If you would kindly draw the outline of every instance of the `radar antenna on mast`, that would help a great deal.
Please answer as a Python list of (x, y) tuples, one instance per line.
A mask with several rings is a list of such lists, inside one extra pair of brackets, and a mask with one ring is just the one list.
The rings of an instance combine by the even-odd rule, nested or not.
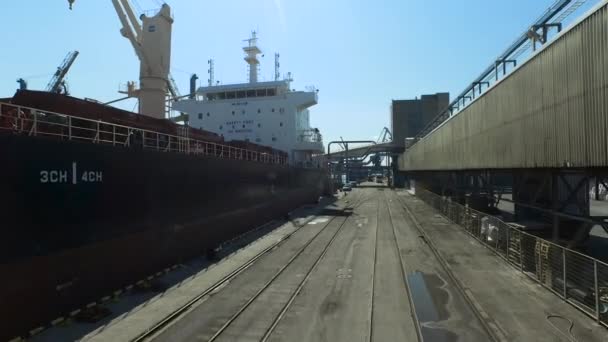
[(209, 67), (208, 71), (209, 75), (208, 82), (208, 86), (210, 87), (214, 85), (214, 61), (213, 59), (209, 59), (208, 61)]
[(280, 66), (279, 59), (280, 56), (279, 53), (275, 53), (275, 79), (273, 80), (278, 81), (280, 78), (280, 74), (279, 70)]
[(249, 67), (249, 83), (257, 83), (258, 75), (258, 69), (260, 62), (258, 56), (261, 52), (257, 45), (257, 40), (256, 31), (253, 31), (250, 38), (245, 40), (248, 44), (247, 46), (243, 47), (243, 51), (247, 54), (244, 58), (247, 63), (248, 63)]

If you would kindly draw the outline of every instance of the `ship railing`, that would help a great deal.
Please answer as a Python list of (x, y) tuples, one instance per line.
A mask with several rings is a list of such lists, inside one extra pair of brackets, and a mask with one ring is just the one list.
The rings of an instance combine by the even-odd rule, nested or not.
[(0, 102), (0, 131), (8, 132), (21, 135), (48, 137), (64, 140), (86, 142), (123, 147), (205, 156), (227, 159), (245, 160), (263, 163), (284, 165), (289, 162), (286, 157), (272, 153), (267, 153), (240, 148), (224, 144), (195, 139), (182, 136), (169, 134), (91, 119), (79, 117), (17, 105)]
[(318, 129), (308, 129), (304, 130), (299, 130), (297, 136), (297, 140), (300, 142), (321, 142), (323, 141), (322, 136), (319, 132)]

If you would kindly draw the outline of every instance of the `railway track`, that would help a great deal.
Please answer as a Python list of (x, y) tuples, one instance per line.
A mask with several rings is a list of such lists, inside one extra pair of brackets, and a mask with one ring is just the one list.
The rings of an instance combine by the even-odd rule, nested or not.
[[(402, 277), (403, 281), (404, 291), (406, 292), (408, 301), (410, 308), (410, 314), (414, 323), (416, 331), (416, 335), (419, 341), (423, 341), (423, 337), (420, 325), (420, 321), (416, 312), (410, 285), (408, 281), (407, 270), (401, 252), (401, 248), (397, 236), (396, 232), (396, 228), (393, 219), (393, 214), (386, 193), (383, 194), (383, 199), (387, 207), (389, 214), (388, 214), (395, 249), (397, 254)], [(370, 332), (370, 342), (373, 335)], [(373, 327), (373, 320), (372, 325)]]
[[(236, 259), (209, 277), (197, 279), (198, 284), (192, 288), (197, 296), (154, 327), (139, 336), (135, 341), (266, 341), (291, 340), (314, 341), (449, 341), (453, 340), (480, 341), (506, 341), (507, 331), (513, 335), (510, 321), (494, 311), (501, 324), (486, 313), (469, 289), (463, 285), (469, 281), (455, 271), (461, 269), (446, 261), (444, 247), (449, 251), (460, 249), (443, 240), (443, 230), (435, 231), (432, 226), (421, 226), (418, 205), (408, 198), (387, 189), (363, 189), (349, 193), (348, 202), (320, 213), (304, 228), (298, 225), (278, 235), (280, 240), (268, 239), (253, 252)], [(218, 281), (220, 275), (237, 266), (236, 270)], [(488, 300), (483, 292), (479, 299)], [(487, 304), (493, 311), (494, 305)]]
[[(207, 341), (214, 341), (219, 340), (234, 322), (250, 307), (254, 304), (259, 297), (289, 268), (326, 229), (336, 220), (341, 220), (338, 227), (324, 247), (321, 253), (316, 258), (312, 266), (307, 271), (296, 291), (292, 294), (279, 313), (271, 323), (261, 340), (267, 340), (278, 323), (306, 282), (333, 242), (348, 219), (345, 213), (354, 209), (364, 203), (367, 199), (361, 194), (356, 195), (352, 194), (353, 199), (346, 199), (352, 203), (341, 210), (344, 215), (334, 215), (325, 223), (323, 227), (304, 243), (288, 261), (252, 296), (227, 320), (221, 326)], [(206, 298), (223, 287), (253, 265), (258, 260), (274, 250), (296, 233), (305, 225), (299, 227), (284, 238), (271, 245), (256, 255), (185, 304), (176, 310), (170, 315), (137, 337), (132, 341), (147, 341), (154, 340), (167, 328), (174, 322), (178, 321), (187, 312), (205, 298)]]
[[(449, 265), (445, 260), (418, 221), (407, 204), (395, 194), (396, 201), (403, 210), (404, 213), (409, 219), (416, 231), (428, 246), (441, 270), (445, 273), (473, 314), (478, 322), (483, 328), (488, 340), (499, 342), (508, 341), (491, 317), (486, 313), (464, 287), (454, 274)], [(416, 311), (411, 288), (408, 278), (407, 264), (400, 252), (399, 259), (403, 273), (404, 285), (407, 291), (410, 304), (412, 317), (417, 329), (416, 333), (419, 341), (424, 341), (424, 336), (422, 329), (421, 321)], [(401, 250), (393, 218), (394, 214), (391, 207), (386, 194), (384, 199), (387, 203), (395, 244), (397, 251)]]
[(377, 201), (376, 220), (376, 226), (374, 246), (374, 258), (372, 274), (371, 294), (370, 315), (370, 321), (369, 342), (373, 341), (374, 331), (374, 314), (375, 310), (374, 305), (375, 301), (374, 298), (376, 286), (376, 271), (378, 263), (378, 247), (379, 241), (378, 239), (380, 227), (379, 229), (380, 207), (380, 200)]
[[(313, 265), (308, 271), (296, 290), (290, 297), (287, 303), (283, 307), (280, 313), (276, 317), (264, 335), (261, 341), (267, 341), (278, 324), (281, 319), (287, 311), (310, 277), (313, 272), (326, 254), (332, 244), (342, 229), (349, 217), (345, 217), (338, 229), (332, 236), (329, 242), (327, 243), (322, 252), (316, 259)], [(363, 197), (353, 208), (353, 209), (366, 202)]]

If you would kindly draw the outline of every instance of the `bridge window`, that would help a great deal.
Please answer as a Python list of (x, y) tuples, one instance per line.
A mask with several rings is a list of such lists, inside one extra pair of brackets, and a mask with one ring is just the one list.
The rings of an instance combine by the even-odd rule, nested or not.
[(242, 128), (245, 128), (245, 125), (243, 123)]
[(267, 89), (267, 96), (275, 96), (276, 92), (276, 90), (274, 89)]
[(258, 108), (257, 113), (261, 113), (261, 109), (259, 109)]
[(273, 107), (271, 111), (274, 112), (275, 112), (275, 109)]
[(227, 92), (226, 95), (227, 93), (227, 97), (228, 99), (232, 99), (236, 98), (236, 92)]
[(245, 110), (243, 110), (241, 111), (243, 115), (245, 114)]
[(203, 118), (203, 114), (202, 113), (198, 113), (198, 119), (202, 119)]
[(235, 115), (235, 111), (232, 111), (232, 115)]
[(206, 114), (208, 118), (210, 115), (210, 113), (208, 112)]
[(256, 95), (256, 91), (254, 90), (247, 90), (247, 92), (246, 96), (249, 97), (255, 97)]
[(221, 130), (223, 130), (223, 125), (220, 125), (219, 128)]
[(280, 127), (283, 127), (283, 123), (281, 121), (280, 123)]
[(256, 138), (255, 141), (257, 142), (261, 142), (261, 139), (260, 138)]
[(272, 141), (277, 141), (277, 138), (276, 137), (272, 137)]
[(257, 125), (259, 129), (261, 126), (261, 124), (259, 123)]

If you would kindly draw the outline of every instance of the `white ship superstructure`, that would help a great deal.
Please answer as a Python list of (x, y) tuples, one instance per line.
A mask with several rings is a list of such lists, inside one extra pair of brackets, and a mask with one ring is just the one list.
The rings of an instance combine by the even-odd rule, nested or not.
[(249, 65), (249, 83), (220, 85), (214, 85), (211, 77), (208, 86), (197, 89), (196, 98), (179, 101), (173, 105), (173, 109), (188, 114), (190, 126), (214, 132), (223, 136), (226, 141), (237, 140), (250, 142), (275, 148), (289, 153), (291, 163), (295, 165), (314, 166), (313, 156), (325, 153), (320, 131), (310, 126), (310, 114), (308, 108), (318, 103), (317, 91), (311, 88), (307, 91), (297, 91), (290, 89), (290, 77), (278, 81), (278, 72), (275, 72), (275, 80), (268, 82), (258, 82), (257, 77), (259, 61), (257, 56), (262, 52), (257, 46), (257, 39), (254, 32), (243, 49), (246, 53), (245, 60)]

